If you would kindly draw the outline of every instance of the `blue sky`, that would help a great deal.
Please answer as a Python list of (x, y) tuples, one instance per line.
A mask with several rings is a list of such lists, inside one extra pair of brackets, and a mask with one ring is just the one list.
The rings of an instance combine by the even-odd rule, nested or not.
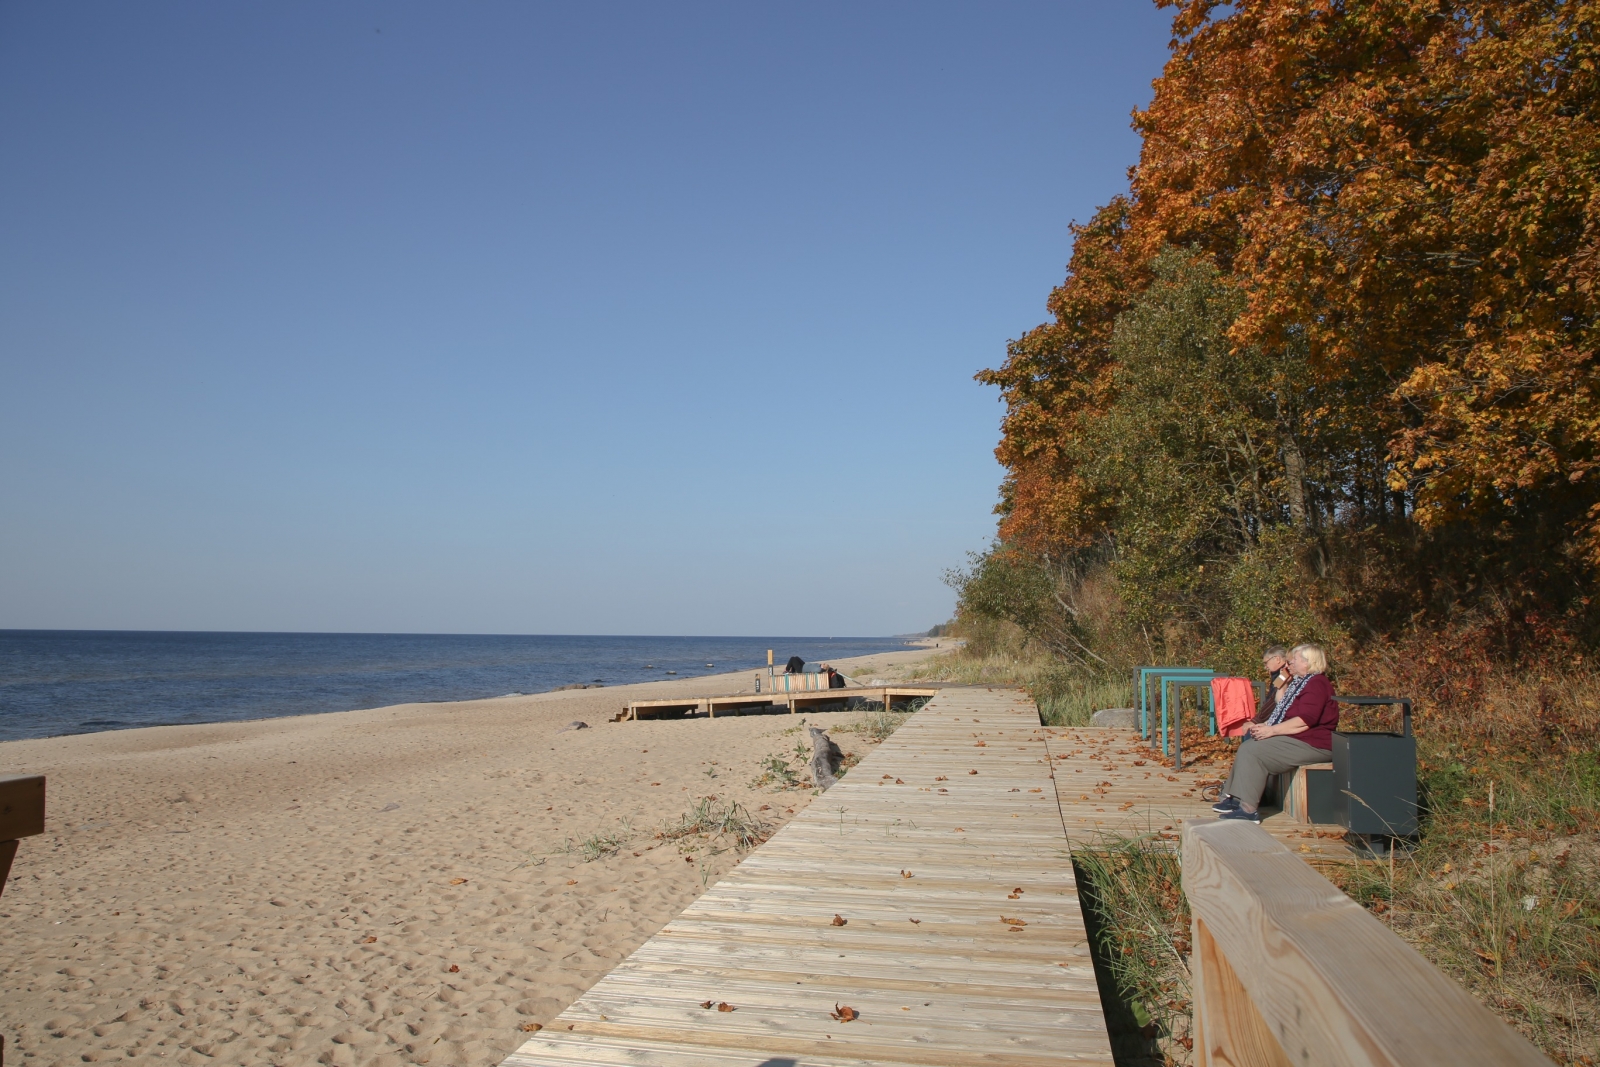
[(971, 375), (1002, 360), (1006, 341), (1037, 323), (1070, 254), (1069, 226), (1122, 189), (1139, 144), (1128, 124), (1166, 58), (1167, 16), (1141, 0), (1036, 4), (0, 3), (0, 627), (529, 633), (884, 634), (927, 628), (952, 609), (940, 573), (989, 541), (1000, 471), (992, 456), (1002, 407)]

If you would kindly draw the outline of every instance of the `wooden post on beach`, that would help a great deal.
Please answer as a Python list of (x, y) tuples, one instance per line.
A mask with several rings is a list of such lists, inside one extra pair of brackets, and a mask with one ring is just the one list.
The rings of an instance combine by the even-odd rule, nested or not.
[(18, 848), (20, 838), (42, 834), (45, 828), (45, 777), (36, 775), (0, 776), (0, 894), (3, 889)]

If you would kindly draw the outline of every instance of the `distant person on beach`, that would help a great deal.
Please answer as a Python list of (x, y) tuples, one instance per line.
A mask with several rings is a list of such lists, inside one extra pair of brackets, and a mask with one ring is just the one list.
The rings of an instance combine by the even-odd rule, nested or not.
[(846, 688), (846, 683), (844, 676), (830, 665), (823, 665), (823, 669), (828, 677), (828, 689)]
[(1331, 734), (1338, 724), (1339, 710), (1327, 672), (1325, 652), (1316, 644), (1302, 644), (1293, 649), (1288, 656), (1288, 668), (1292, 678), (1266, 722), (1250, 725), (1236, 755), (1230, 776), (1222, 788), (1222, 796), (1212, 809), (1222, 818), (1260, 822), (1259, 805), (1268, 775), (1289, 772), (1302, 765), (1331, 761)]
[(795, 674), (802, 673), (806, 662), (798, 656), (791, 656), (787, 662), (785, 669), (785, 673), (790, 674)]

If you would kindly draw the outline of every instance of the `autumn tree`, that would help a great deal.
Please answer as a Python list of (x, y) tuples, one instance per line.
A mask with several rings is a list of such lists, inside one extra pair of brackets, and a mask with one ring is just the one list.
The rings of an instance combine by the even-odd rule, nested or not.
[[(1011, 343), (1005, 364), (978, 377), (999, 387), (1007, 406), (999, 457), (1008, 470), (1000, 507), (1003, 544), (1056, 557), (1113, 543), (1131, 604), (1224, 607), (1202, 574), (1259, 557), (1266, 534), (1300, 565), (1331, 610), (1362, 600), (1337, 573), (1341, 546), (1382, 544), (1390, 562), (1372, 570), (1404, 593), (1394, 618), (1469, 606), (1487, 590), (1581, 615), (1600, 555), (1594, 302), (1600, 162), (1595, 33), (1600, 1), (1514, 0), (1470, 4), (1436, 0), (1167, 0), (1174, 11), (1173, 51), (1148, 108), (1133, 117), (1144, 145), (1128, 191), (1078, 230), (1066, 280), (1049, 299), (1052, 320)], [(1170, 420), (1175, 403), (1202, 404), (1220, 388), (1230, 399), (1195, 425)], [(1160, 307), (1200, 276), (1214, 270), (1203, 305)], [(1159, 323), (1194, 342), (1166, 348), (1132, 341)], [(1178, 498), (1198, 503), (1179, 526), (1147, 520)]]

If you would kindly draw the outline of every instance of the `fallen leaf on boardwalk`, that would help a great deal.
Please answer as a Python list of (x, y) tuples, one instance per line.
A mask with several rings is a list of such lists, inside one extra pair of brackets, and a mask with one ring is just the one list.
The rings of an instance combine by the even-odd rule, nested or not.
[(909, 879), (913, 877), (913, 873), (903, 868), (900, 872), (901, 877)]
[(909, 921), (914, 924), (920, 924), (921, 920), (914, 918), (909, 919)]
[(974, 769), (968, 771), (968, 775), (977, 775), (978, 771)]
[(531, 1033), (536, 1032), (542, 1029), (542, 1024), (531, 1022), (522, 1025), (519, 1029), (523, 1032)]
[(449, 885), (459, 885), (467, 883), (468, 879), (458, 877), (450, 880)]
[(947, 781), (949, 777), (945, 776), (936, 776), (934, 780), (937, 781)]
[(1145, 766), (1147, 761), (1143, 760), (1136, 760), (1132, 762), (1134, 766)]
[(937, 792), (942, 793), (948, 793), (948, 789), (943, 787), (942, 787), (937, 790)]
[(1044, 789), (1040, 788), (1033, 788), (1028, 791), (1031, 793), (1042, 793)]
[(459, 973), (460, 969), (459, 965), (452, 964), (448, 969), (449, 973)]
[(905, 784), (902, 779), (897, 778), (894, 780), (896, 784)]
[(708, 1000), (701, 1003), (700, 1006), (703, 1009), (709, 1009), (713, 1007), (714, 1001)]
[(716, 1010), (720, 1012), (732, 1012), (736, 1010), (734, 1006), (725, 1002), (719, 1002), (717, 1005)]
[(859, 1016), (859, 1012), (852, 1008), (847, 1006), (841, 1006), (836, 1003), (836, 1007), (834, 1011), (830, 1013), (831, 1017), (840, 1022), (848, 1022), (856, 1020)]
[(846, 925), (848, 920), (846, 920), (836, 913), (831, 921), (831, 925), (839, 927)]
[(986, 742), (980, 741), (975, 743), (974, 747), (986, 747)]
[(958, 827), (951, 832), (965, 832), (964, 828)]
[(1009, 918), (1001, 916), (1000, 921), (1007, 924), (1015, 926), (1026, 926), (1027, 923), (1019, 919)]
[(882, 775), (882, 779), (890, 779), (894, 776), (887, 774)]

